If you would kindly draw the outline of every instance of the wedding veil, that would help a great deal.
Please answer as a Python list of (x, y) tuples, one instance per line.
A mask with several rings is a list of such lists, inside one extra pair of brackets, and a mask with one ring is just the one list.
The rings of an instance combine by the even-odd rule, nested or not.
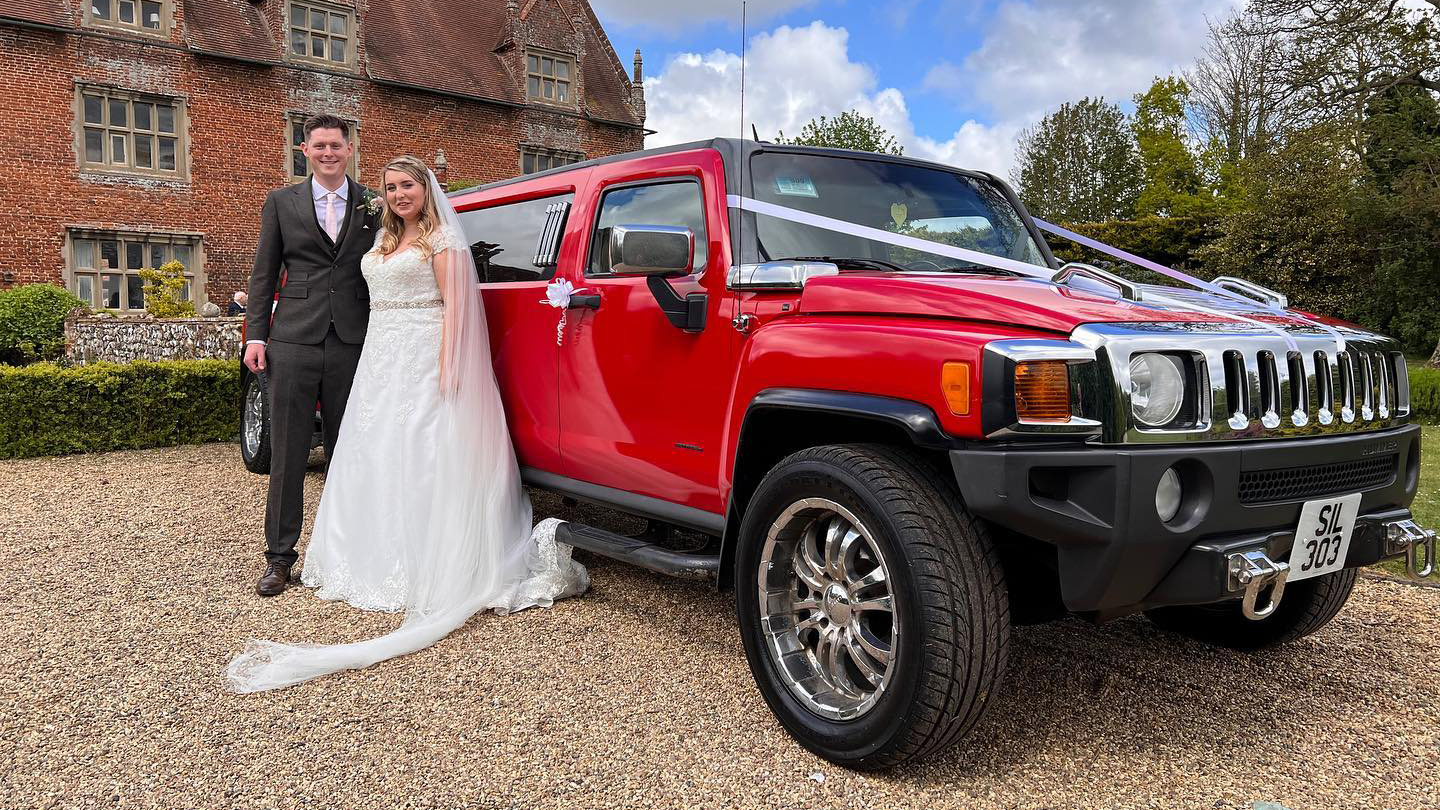
[(253, 641), (227, 667), (226, 680), (230, 688), (244, 693), (279, 688), (343, 669), (358, 668), (429, 646), (452, 632), (478, 611), (512, 612), (584, 591), (589, 581), (583, 568), (569, 559), (569, 549), (555, 546), (553, 520), (546, 520), (531, 533), (531, 503), (522, 488), (505, 414), (492, 368), (484, 306), (475, 265), (457, 213), (432, 172), (428, 172), (428, 190), (440, 214), (440, 227), (431, 235), (434, 265), (445, 306), (440, 355), (441, 399), (435, 481), (426, 531), (403, 551), (408, 584), (405, 619), (398, 629), (383, 636), (358, 642), (323, 646)]

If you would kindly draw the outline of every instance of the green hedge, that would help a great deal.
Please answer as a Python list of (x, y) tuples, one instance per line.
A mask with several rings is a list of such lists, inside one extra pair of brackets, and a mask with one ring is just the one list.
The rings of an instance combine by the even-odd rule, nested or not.
[(1431, 424), (1440, 424), (1440, 369), (1428, 368), (1411, 368), (1410, 373), (1412, 416), (1413, 421)]
[(240, 374), (238, 361), (187, 360), (159, 362), (138, 362), (122, 365), (103, 363), (74, 367), (43, 363), (20, 367), (0, 366), (0, 458), (10, 458), (142, 448), (234, 439), (239, 430)]

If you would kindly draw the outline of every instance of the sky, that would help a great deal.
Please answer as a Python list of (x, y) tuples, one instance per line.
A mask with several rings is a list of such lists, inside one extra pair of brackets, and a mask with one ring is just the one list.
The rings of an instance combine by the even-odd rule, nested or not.
[[(750, 132), (752, 122), (763, 139), (796, 134), (812, 118), (854, 109), (870, 116), (897, 137), (907, 154), (1010, 177), (1019, 132), (1064, 102), (1097, 95), (1131, 108), (1130, 97), (1145, 90), (1154, 77), (1183, 72), (1204, 47), (1208, 20), (1223, 20), (1242, 0), (748, 0), (743, 38), (740, 0), (590, 0), (626, 66), (638, 46), (643, 53), (650, 147)], [(741, 41), (745, 42), (744, 123), (740, 114)]]

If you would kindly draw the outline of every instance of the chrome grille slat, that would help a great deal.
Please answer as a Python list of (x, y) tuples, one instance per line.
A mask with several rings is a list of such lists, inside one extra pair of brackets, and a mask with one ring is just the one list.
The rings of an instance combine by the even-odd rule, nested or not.
[(1077, 328), (1072, 339), (1094, 350), (1100, 367), (1113, 380), (1124, 380), (1132, 354), (1151, 351), (1184, 352), (1195, 356), (1197, 387), (1208, 394), (1194, 402), (1202, 419), (1188, 427), (1173, 429), (1143, 429), (1129, 420), (1128, 390), (1118, 392), (1110, 414), (1128, 419), (1124, 425), (1106, 415), (1102, 441), (1137, 443), (1249, 440), (1374, 431), (1405, 424), (1407, 415), (1403, 357), (1392, 360), (1398, 350), (1393, 340), (1353, 329), (1339, 328), (1344, 338), (1343, 352), (1332, 335), (1312, 327), (1288, 326), (1285, 337), (1259, 324), (1173, 324), (1093, 324)]

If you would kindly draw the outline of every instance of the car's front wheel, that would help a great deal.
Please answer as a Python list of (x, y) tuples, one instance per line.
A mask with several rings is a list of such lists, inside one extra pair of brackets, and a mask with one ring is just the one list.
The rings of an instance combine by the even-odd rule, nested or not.
[(240, 443), (243, 463), (250, 472), (263, 475), (270, 473), (271, 455), (269, 402), (265, 376), (261, 374), (246, 374), (242, 399)]
[(964, 510), (955, 486), (948, 476), (911, 451), (878, 445), (839, 445), (808, 449), (787, 457), (768, 473), (746, 509), (736, 561), (737, 610), (748, 660), (761, 692), (781, 723), (802, 745), (837, 764), (859, 769), (885, 768), (934, 753), (958, 740), (978, 721), (996, 691), (1005, 668), (1009, 630), (1007, 592), (1001, 565), (986, 526)]

